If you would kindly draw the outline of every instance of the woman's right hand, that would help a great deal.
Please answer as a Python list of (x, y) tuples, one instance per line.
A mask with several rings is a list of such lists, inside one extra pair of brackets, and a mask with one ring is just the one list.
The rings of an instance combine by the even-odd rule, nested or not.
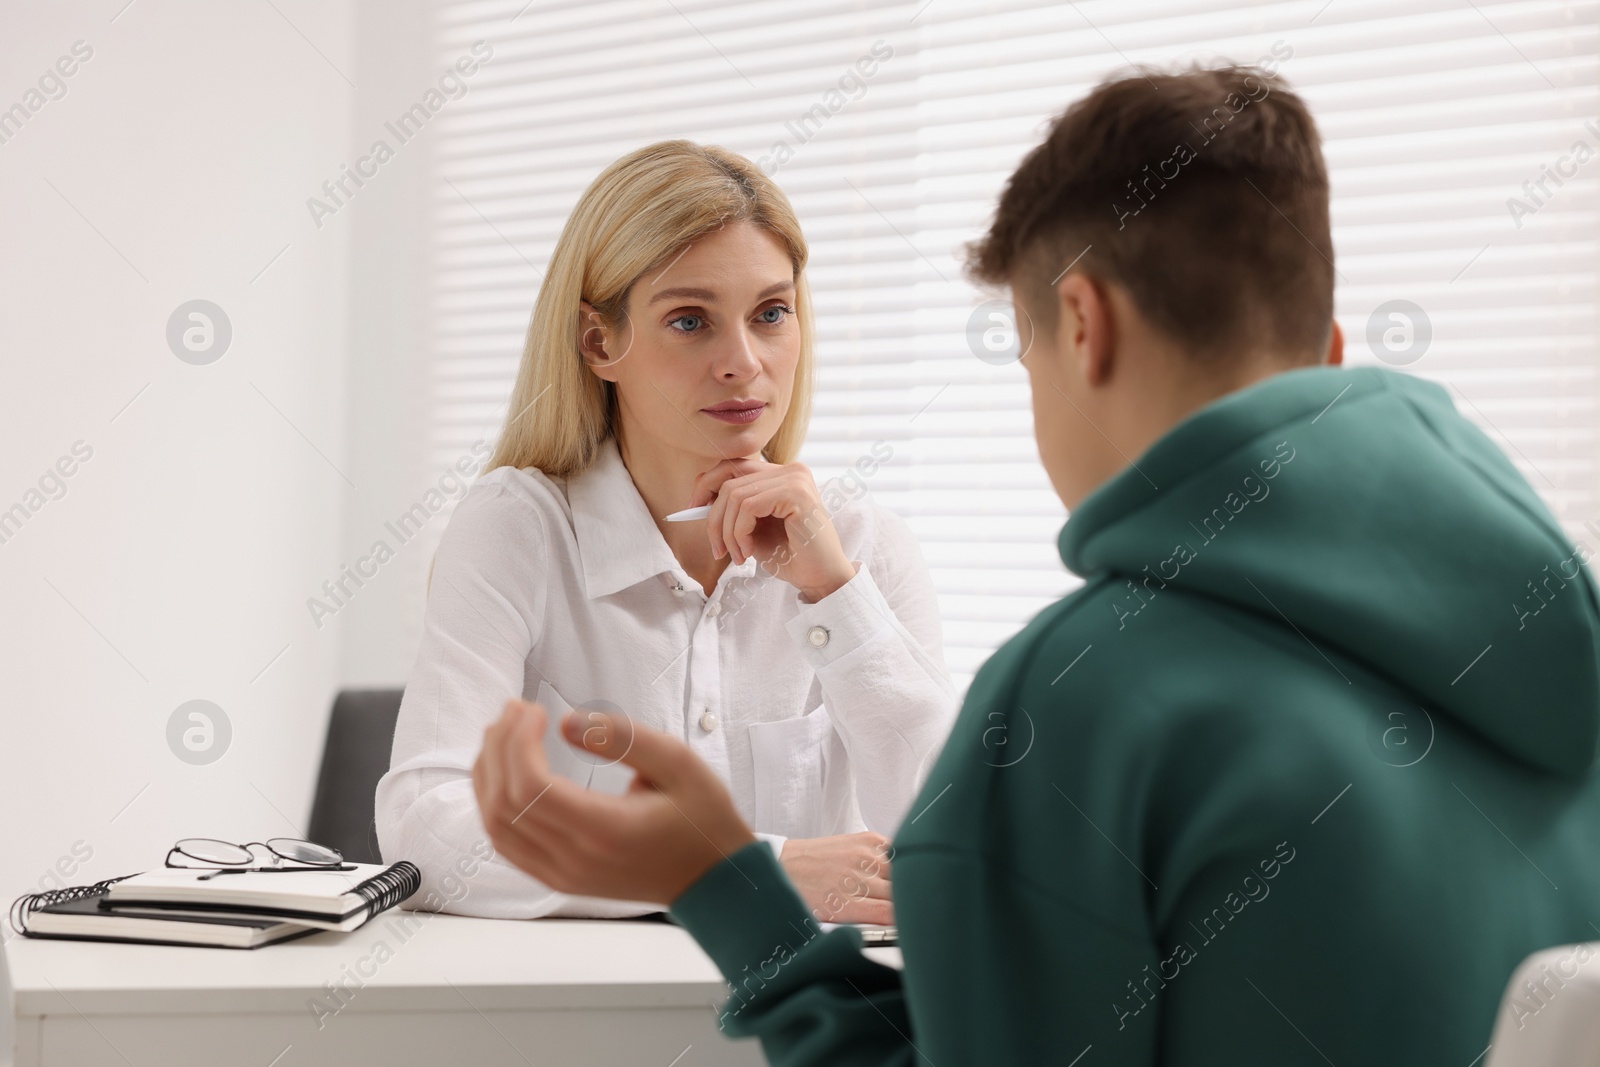
[(891, 899), (889, 839), (875, 832), (867, 832), (808, 839), (789, 839), (784, 842), (779, 860), (799, 894), (819, 922), (894, 923)]

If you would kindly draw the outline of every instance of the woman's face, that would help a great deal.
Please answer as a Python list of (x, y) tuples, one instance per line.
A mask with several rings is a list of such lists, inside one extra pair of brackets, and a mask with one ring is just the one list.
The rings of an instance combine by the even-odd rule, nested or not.
[(770, 232), (739, 220), (697, 240), (667, 262), (647, 272), (632, 286), (625, 322), (615, 329), (596, 329), (600, 321), (584, 306), (582, 351), (593, 372), (616, 385), (622, 432), (631, 448), (664, 447), (696, 455), (708, 468), (724, 458), (756, 456), (775, 434), (789, 407), (800, 346), (793, 265), (783, 245)]

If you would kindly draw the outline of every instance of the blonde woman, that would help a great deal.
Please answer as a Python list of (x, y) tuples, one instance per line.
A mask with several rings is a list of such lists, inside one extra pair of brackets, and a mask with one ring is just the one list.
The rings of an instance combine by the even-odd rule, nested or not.
[[(377, 787), (377, 833), (386, 859), (410, 859), (455, 912), (502, 917), (634, 915), (659, 906), (562, 895), (488, 853), (470, 773), (485, 733), (510, 696), (537, 700), (555, 723), (568, 708), (610, 710), (681, 738), (715, 770), (820, 919), (891, 922), (888, 845), (954, 717), (955, 695), (944, 666), (936, 599), (918, 547), (903, 521), (864, 495), (825, 494), (796, 456), (806, 431), (813, 374), (813, 332), (801, 229), (784, 194), (748, 160), (720, 149), (676, 140), (646, 147), (611, 164), (584, 193), (564, 227), (537, 298), (506, 423), (488, 469), (459, 504), (435, 556), (421, 645), (405, 691), (389, 771)], [(590, 762), (566, 745), (549, 745), (554, 770), (600, 791), (625, 790), (631, 770)], [(869, 475), (887, 454), (881, 443), (864, 450), (858, 469)], [(709, 504), (705, 520), (666, 522), (667, 514)]]

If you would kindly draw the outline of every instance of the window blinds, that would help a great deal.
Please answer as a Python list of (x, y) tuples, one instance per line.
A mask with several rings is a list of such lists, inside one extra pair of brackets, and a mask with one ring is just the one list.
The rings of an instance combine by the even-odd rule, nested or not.
[(920, 538), (941, 598), (949, 666), (963, 690), (981, 661), (1034, 614), (1073, 586), (1053, 547), (1065, 515), (1037, 464), (1022, 368), (978, 359), (968, 328), (987, 298), (960, 277), (960, 246), (981, 232), (1004, 179), (1053, 114), (1118, 68), (1280, 55), (1279, 72), (1308, 100), (1321, 127), (1332, 178), (1338, 312), (1351, 364), (1384, 361), (1446, 384), (1462, 410), (1485, 427), (1573, 529), (1596, 513), (1596, 233), (1600, 167), (1600, 3), (1322, 0), (1244, 5), (1185, 0), (1054, 3), (929, 0), (901, 3), (686, 0), (515, 1), (442, 5), (433, 48), (439, 64), (452, 64), (483, 39), (494, 55), (431, 123), (437, 169), (428, 224), (434, 239), (430, 477), (499, 429), (543, 264), (578, 193), (606, 164), (638, 145), (674, 136), (723, 145), (757, 160), (791, 196), (811, 244), (819, 359), (814, 420), (803, 458), (824, 480), (884, 441), (894, 457), (868, 480), (875, 498), (907, 518)]

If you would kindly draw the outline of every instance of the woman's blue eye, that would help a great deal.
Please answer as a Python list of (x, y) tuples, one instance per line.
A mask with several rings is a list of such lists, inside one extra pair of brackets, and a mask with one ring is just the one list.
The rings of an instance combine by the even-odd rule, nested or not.
[(775, 305), (762, 311), (758, 317), (762, 322), (769, 324), (775, 324), (781, 321), (784, 316), (793, 313), (791, 309), (782, 305)]
[[(681, 332), (695, 332), (703, 321), (701, 317), (696, 315), (681, 315), (669, 321), (668, 325)], [(686, 323), (686, 326), (678, 327), (679, 323)]]

